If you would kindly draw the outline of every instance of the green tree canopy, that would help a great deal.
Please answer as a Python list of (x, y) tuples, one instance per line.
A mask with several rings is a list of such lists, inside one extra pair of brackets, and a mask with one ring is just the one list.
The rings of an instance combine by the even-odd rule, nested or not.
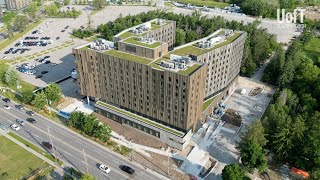
[(62, 94), (62, 90), (61, 90), (60, 86), (55, 83), (50, 83), (45, 89), (45, 93), (49, 101), (53, 102), (51, 103), (58, 102), (61, 98)]
[(10, 67), (8, 67), (6, 71), (5, 69), (4, 80), (5, 84), (6, 84), (11, 87), (15, 86), (21, 81), (20, 78), (20, 77), (17, 71), (14, 69)]
[(222, 179), (225, 180), (244, 180), (246, 179), (245, 172), (238, 164), (229, 164), (227, 165), (226, 165), (222, 171)]
[(34, 99), (31, 103), (37, 108), (39, 109), (43, 109), (46, 106), (47, 102), (47, 98), (46, 94), (42, 91), (38, 93), (37, 93)]

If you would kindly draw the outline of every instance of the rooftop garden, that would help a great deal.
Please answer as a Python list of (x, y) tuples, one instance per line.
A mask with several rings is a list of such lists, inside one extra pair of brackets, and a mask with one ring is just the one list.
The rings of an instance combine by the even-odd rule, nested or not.
[(112, 56), (127, 60), (132, 61), (143, 64), (147, 64), (151, 62), (151, 60), (149, 60), (149, 59), (138, 56), (131, 54), (125, 53), (120, 51), (114, 50), (110, 50), (103, 53), (110, 55), (111, 56)]
[(204, 48), (199, 48), (193, 45), (188, 46), (175, 50), (171, 53), (165, 56), (166, 58), (170, 57), (170, 54), (174, 54), (182, 56), (185, 56), (190, 54), (197, 55), (195, 56), (200, 55), (215, 49), (226, 45), (232, 42), (236, 39), (242, 34), (240, 33), (235, 32), (232, 36), (228, 37), (227, 37), (225, 41), (217, 44), (210, 48), (202, 49)]
[(136, 39), (138, 37), (131, 37), (129, 38), (124, 40), (123, 42), (137, 45), (149, 48), (153, 48), (152, 49), (157, 47), (161, 45), (161, 43), (160, 42), (156, 42), (156, 41), (151, 44), (147, 43), (141, 42)]
[(97, 104), (108, 108), (113, 110), (119, 113), (123, 114), (127, 116), (143, 122), (156, 127), (165, 131), (169, 132), (178, 136), (183, 137), (184, 133), (181, 132), (171, 128), (155, 122), (141, 116), (139, 116), (124, 110), (111, 105), (100, 101), (98, 101)]
[(212, 104), (216, 97), (217, 96), (213, 96), (213, 97), (203, 102), (203, 103), (202, 111), (205, 111), (208, 107), (209, 106)]
[(184, 75), (189, 75), (196, 71), (200, 66), (201, 68), (201, 65), (199, 64), (195, 64), (190, 67), (188, 67), (184, 70), (181, 70), (177, 72)]
[[(190, 67), (188, 67), (184, 70), (180, 70), (176, 72), (183, 75), (189, 75), (191, 74), (198, 69), (201, 65), (202, 64), (195, 64)], [(168, 59), (161, 58), (161, 59), (156, 60), (149, 64), (149, 66), (150, 66), (156, 69), (162, 70), (166, 70), (170, 71), (170, 69), (164, 68), (160, 66), (161, 61), (163, 60), (169, 62), (171, 61)]]

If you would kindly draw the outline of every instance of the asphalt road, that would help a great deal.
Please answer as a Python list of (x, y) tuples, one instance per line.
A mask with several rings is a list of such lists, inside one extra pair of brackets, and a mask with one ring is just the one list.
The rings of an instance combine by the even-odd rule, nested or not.
[[(128, 160), (100, 145), (79, 135), (60, 124), (44, 118), (36, 114), (32, 117), (38, 121), (34, 124), (27, 122), (19, 131), (15, 132), (22, 137), (30, 141), (36, 145), (42, 148), (41, 143), (43, 141), (50, 141), (48, 130), (49, 129), (53, 145), (56, 149), (50, 153), (55, 153), (56, 156), (63, 161), (67, 166), (72, 167), (72, 166), (85, 172), (87, 171), (86, 164), (88, 165), (89, 173), (100, 179), (120, 180), (131, 179), (147, 180), (166, 179), (154, 172), (150, 173), (150, 170), (146, 171), (141, 165), (133, 164)], [(0, 109), (0, 123), (3, 124), (10, 125), (15, 122), (17, 118), (25, 119), (31, 116), (25, 113), (28, 110), (18, 110), (13, 102), (7, 104), (12, 108), (6, 111), (3, 107), (4, 103), (1, 96)], [(128, 165), (136, 171), (134, 175), (130, 176), (119, 168), (120, 165)], [(108, 174), (104, 173), (96, 167), (101, 163), (107, 165), (112, 171)], [(85, 163), (85, 157), (87, 162)]]

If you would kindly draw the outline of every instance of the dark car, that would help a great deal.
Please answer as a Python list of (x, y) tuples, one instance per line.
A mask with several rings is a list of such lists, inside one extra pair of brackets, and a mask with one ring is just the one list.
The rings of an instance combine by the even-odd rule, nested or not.
[(38, 30), (36, 30), (31, 33), (34, 34), (38, 33)]
[(34, 78), (39, 79), (37, 78), (42, 78), (44, 76), (42, 75), (38, 75)]
[(20, 110), (22, 110), (24, 107), (21, 105), (16, 105), (15, 107)]
[(46, 59), (52, 57), (50, 56), (44, 56), (43, 60), (44, 59)]
[(56, 40), (59, 40), (60, 38), (61, 37), (56, 37)]
[(135, 170), (128, 166), (126, 166), (122, 165), (121, 167), (120, 165), (120, 169), (129, 174), (134, 174)]
[(48, 64), (52, 62), (50, 60), (46, 60), (45, 63), (46, 64)]
[(47, 71), (42, 71), (41, 74), (47, 74), (49, 72)]
[(42, 144), (44, 147), (50, 150), (54, 149), (53, 148), (52, 144), (49, 142), (43, 141)]
[(68, 29), (69, 27), (69, 25), (68, 25), (63, 29)]
[(33, 124), (36, 123), (36, 120), (32, 118), (28, 118), (25, 120)]
[(35, 113), (32, 111), (27, 111), (26, 113), (31, 116), (34, 116)]
[(60, 32), (65, 32), (65, 29), (64, 29)]
[(1, 99), (6, 103), (10, 103), (11, 102), (10, 99), (6, 98)]

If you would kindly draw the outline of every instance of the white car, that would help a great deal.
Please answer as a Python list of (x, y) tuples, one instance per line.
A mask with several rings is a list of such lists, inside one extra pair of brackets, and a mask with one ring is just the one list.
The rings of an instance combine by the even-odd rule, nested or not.
[(99, 169), (103, 171), (104, 172), (108, 173), (112, 170), (105, 165), (101, 164), (100, 163)]
[(4, 109), (9, 110), (10, 108), (10, 106), (6, 105), (4, 105)]
[(22, 119), (17, 119), (16, 122), (21, 125), (24, 126), (25, 125), (25, 121)]
[(18, 125), (14, 124), (13, 123), (10, 127), (14, 130), (17, 131), (21, 129)]

